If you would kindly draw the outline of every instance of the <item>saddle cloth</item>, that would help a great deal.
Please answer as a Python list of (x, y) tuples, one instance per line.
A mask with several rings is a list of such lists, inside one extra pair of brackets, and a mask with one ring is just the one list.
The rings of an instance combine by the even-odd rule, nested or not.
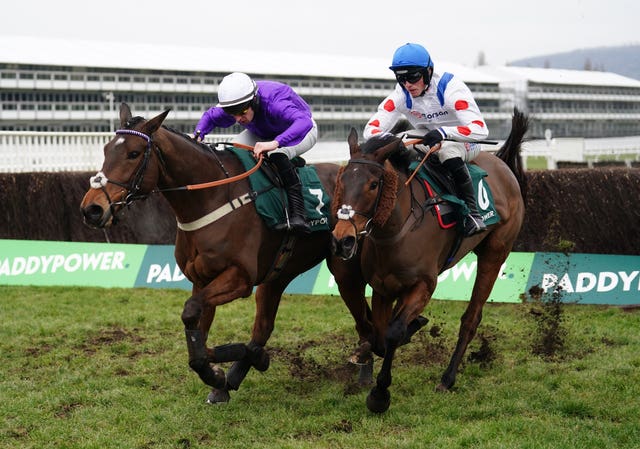
[[(435, 205), (434, 211), (442, 228), (446, 229), (457, 225), (461, 227), (463, 222), (462, 218), (469, 212), (465, 202), (452, 192), (453, 185), (442, 181), (441, 169), (437, 175), (433, 172), (437, 168), (422, 166), (417, 176), (425, 185), (427, 191), (431, 198), (441, 198), (447, 202)], [(495, 208), (493, 196), (489, 186), (483, 179), (488, 175), (486, 171), (474, 164), (467, 164), (475, 191), (478, 210), (486, 226), (500, 222), (500, 216)], [(413, 162), (409, 169), (414, 170), (418, 162)]]
[[(306, 165), (296, 169), (302, 184), (302, 190), (306, 213), (308, 222), (311, 228), (312, 232), (329, 230), (330, 197), (325, 191), (317, 174), (315, 167)], [(272, 229), (277, 225), (286, 222), (285, 210), (287, 194), (284, 189), (274, 185), (269, 177), (261, 169), (249, 176), (251, 187), (256, 194), (255, 202), (256, 210), (267, 226)], [(256, 160), (247, 150), (231, 147), (227, 149), (239, 158), (246, 170), (253, 168), (256, 164)]]

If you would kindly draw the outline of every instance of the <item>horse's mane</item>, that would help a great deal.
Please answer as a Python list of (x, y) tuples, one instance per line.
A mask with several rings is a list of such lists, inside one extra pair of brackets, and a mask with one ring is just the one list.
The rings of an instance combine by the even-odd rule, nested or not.
[(364, 154), (372, 154), (378, 149), (391, 143), (398, 142), (398, 150), (391, 153), (387, 158), (396, 170), (405, 174), (405, 175), (409, 175), (409, 166), (412, 161), (415, 160), (415, 153), (407, 149), (401, 142), (401, 138), (389, 133), (385, 133), (371, 138), (360, 146), (360, 151)]
[(213, 153), (215, 150), (212, 146), (203, 142), (198, 141), (192, 138), (188, 135), (182, 132), (162, 124), (162, 128), (174, 134), (188, 142), (192, 145), (201, 150), (207, 153)]

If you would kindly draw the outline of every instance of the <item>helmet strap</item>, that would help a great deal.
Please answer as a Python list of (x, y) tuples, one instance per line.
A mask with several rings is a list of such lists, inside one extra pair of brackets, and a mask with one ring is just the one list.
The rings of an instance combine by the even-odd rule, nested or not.
[(425, 86), (425, 93), (428, 89), (432, 78), (433, 73), (433, 69), (432, 67), (428, 67), (424, 69), (423, 74), (423, 79)]
[(260, 99), (257, 93), (256, 91), (256, 93), (252, 99), (251, 98), (250, 104), (251, 108), (255, 111), (257, 111), (260, 107)]

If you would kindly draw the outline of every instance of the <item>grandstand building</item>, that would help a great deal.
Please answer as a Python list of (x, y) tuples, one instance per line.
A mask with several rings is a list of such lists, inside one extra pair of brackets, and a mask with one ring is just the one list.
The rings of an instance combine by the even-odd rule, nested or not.
[[(134, 113), (148, 118), (166, 109), (173, 109), (166, 123), (173, 128), (190, 134), (204, 110), (216, 102), (218, 85), (224, 76), (233, 71), (243, 71), (258, 79), (278, 80), (290, 85), (309, 102), (318, 125), (320, 141), (345, 141), (351, 127), (360, 131), (379, 103), (394, 87), (395, 81), (388, 67), (388, 58), (350, 58), (342, 56), (260, 52), (137, 44), (10, 37), (0, 37), (0, 131), (107, 132), (118, 126), (117, 110), (120, 102), (128, 102)], [(486, 67), (470, 68), (442, 61), (435, 61), (438, 71), (449, 71), (462, 78), (471, 89), (487, 121), (491, 139), (504, 139), (509, 132), (512, 109), (515, 105), (532, 115), (532, 136), (542, 138), (548, 128), (555, 137), (607, 137), (640, 135), (640, 81), (611, 73), (508, 67)], [(232, 128), (214, 131), (226, 135), (240, 130)]]

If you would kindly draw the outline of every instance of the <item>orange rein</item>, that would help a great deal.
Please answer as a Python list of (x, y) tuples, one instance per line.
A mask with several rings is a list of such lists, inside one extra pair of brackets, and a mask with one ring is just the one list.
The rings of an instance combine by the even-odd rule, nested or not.
[[(261, 153), (258, 158), (256, 165), (251, 169), (242, 174), (238, 175), (228, 178), (220, 180), (196, 184), (190, 185), (185, 186), (186, 190), (193, 190), (204, 189), (218, 186), (227, 184), (241, 180), (249, 176), (255, 172), (259, 169), (263, 161), (263, 154)], [(239, 148), (251, 151), (254, 150), (252, 146), (245, 145), (237, 143), (234, 143), (233, 146)]]
[[(429, 149), (415, 169), (410, 176), (404, 183), (405, 187), (409, 185), (412, 180), (426, 161), (429, 156), (435, 152), (440, 149), (441, 145), (440, 142)], [(408, 140), (410, 141), (405, 142), (405, 145), (414, 145), (423, 141), (420, 139)]]

